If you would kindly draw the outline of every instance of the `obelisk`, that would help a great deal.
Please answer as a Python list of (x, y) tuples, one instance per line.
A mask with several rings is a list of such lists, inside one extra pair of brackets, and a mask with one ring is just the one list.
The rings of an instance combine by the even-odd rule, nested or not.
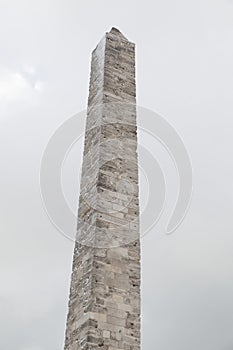
[(92, 53), (91, 70), (85, 139), (79, 202), (77, 233), (74, 252), (65, 344), (65, 350), (87, 350), (91, 349), (114, 350), (140, 350), (140, 249), (139, 216), (138, 168), (137, 147), (136, 98), (135, 69), (135, 44), (127, 40), (118, 29), (112, 28), (103, 38)]

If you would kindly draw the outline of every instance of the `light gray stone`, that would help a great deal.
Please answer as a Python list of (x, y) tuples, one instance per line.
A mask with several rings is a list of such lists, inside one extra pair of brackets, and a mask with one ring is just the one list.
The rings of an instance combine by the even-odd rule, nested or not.
[(140, 250), (139, 217), (138, 167), (137, 152), (136, 95), (135, 72), (135, 45), (127, 40), (117, 29), (113, 28), (103, 38), (92, 53), (91, 73), (82, 171), (77, 230), (77, 237), (74, 252), (67, 323), (66, 329), (65, 350), (87, 350), (91, 349), (114, 350), (140, 350)]

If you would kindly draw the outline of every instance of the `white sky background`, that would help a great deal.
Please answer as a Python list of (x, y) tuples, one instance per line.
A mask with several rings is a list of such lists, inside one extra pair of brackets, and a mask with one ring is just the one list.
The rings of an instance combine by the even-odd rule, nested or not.
[[(45, 214), (40, 197), (39, 182), (40, 161), (49, 137), (64, 120), (86, 107), (90, 68), (90, 53), (105, 32), (115, 25), (131, 40), (137, 44), (137, 92), (138, 104), (160, 113), (174, 126), (183, 139), (191, 157), (194, 173), (194, 191), (192, 203), (185, 221), (173, 235), (167, 236), (152, 232), (142, 240), (143, 312), (142, 330), (144, 350), (233, 350), (233, 230), (232, 215), (233, 193), (232, 139), (233, 47), (233, 0), (160, 0), (136, 2), (119, 0), (115, 2), (95, 1), (44, 1), (0, 0), (0, 105), (1, 175), (0, 179), (1, 207), (1, 227), (0, 350), (62, 350), (63, 346), (73, 245), (56, 231)], [(81, 147), (76, 147), (67, 163), (64, 173), (64, 188), (71, 203), (75, 206), (78, 194), (76, 179), (81, 160)]]

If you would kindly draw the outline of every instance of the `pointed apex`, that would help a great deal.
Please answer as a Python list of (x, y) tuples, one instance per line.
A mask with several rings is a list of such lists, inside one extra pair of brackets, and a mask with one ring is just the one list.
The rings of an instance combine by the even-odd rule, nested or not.
[(116, 35), (125, 39), (127, 39), (121, 32), (120, 30), (114, 27), (112, 27), (110, 31), (111, 34)]
[(112, 27), (110, 31), (110, 33), (118, 34), (122, 35), (122, 34), (118, 28), (114, 27)]

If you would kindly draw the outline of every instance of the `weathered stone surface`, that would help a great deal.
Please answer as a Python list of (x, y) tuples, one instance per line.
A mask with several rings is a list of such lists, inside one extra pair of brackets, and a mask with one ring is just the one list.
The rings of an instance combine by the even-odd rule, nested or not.
[(113, 28), (100, 42), (92, 54), (91, 72), (82, 173), (78, 216), (77, 237), (74, 253), (70, 293), (69, 308), (66, 331), (65, 350), (87, 350), (91, 349), (114, 350), (140, 350), (140, 251), (137, 141), (136, 107), (135, 64), (135, 45), (127, 40), (117, 29)]

